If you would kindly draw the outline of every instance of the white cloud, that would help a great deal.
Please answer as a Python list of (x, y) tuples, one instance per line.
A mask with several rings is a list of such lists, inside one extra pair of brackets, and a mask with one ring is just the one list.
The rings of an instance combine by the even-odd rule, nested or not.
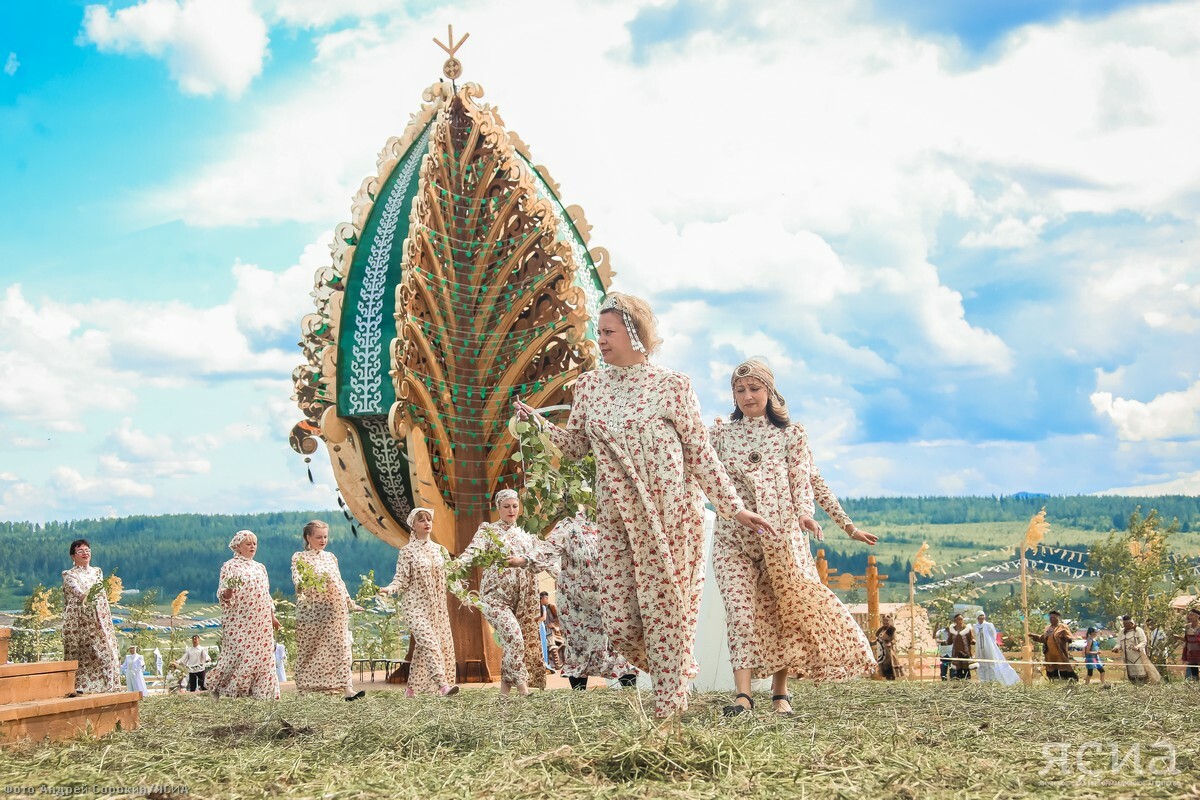
[(1036, 215), (1027, 220), (1010, 217), (1003, 219), (987, 232), (973, 231), (966, 235), (961, 242), (966, 247), (990, 247), (1006, 249), (1016, 249), (1028, 247), (1037, 241), (1047, 221), (1044, 215)]
[(14, 76), (20, 67), (20, 63), (15, 52), (10, 52), (7, 57), (3, 69), (4, 74), (8, 76)]
[[(18, 283), (7, 287), (0, 305), (0, 383), (12, 388), (0, 393), (0, 412), (18, 422), (39, 424), (56, 431), (80, 431), (82, 415), (93, 409), (119, 409), (135, 403), (135, 393), (130, 389), (131, 374), (111, 367), (111, 347), (108, 338), (97, 331), (86, 329), (79, 318), (68, 309), (47, 300), (38, 307), (26, 300)], [(31, 445), (38, 439), (26, 436)]]
[(1166, 481), (1114, 488), (1098, 493), (1102, 495), (1116, 495), (1152, 497), (1170, 495), (1200, 495), (1200, 471), (1195, 471)]
[(145, 479), (176, 478), (211, 472), (211, 464), (209, 460), (200, 456), (196, 443), (190, 443), (183, 452), (166, 434), (150, 435), (134, 428), (132, 420), (126, 417), (119, 427), (110, 433), (105, 443), (107, 452), (100, 457), (100, 465), (105, 475)]
[(1182, 391), (1165, 392), (1146, 402), (1118, 397), (1114, 397), (1112, 393), (1104, 391), (1092, 393), (1090, 400), (1096, 413), (1106, 417), (1116, 426), (1119, 438), (1124, 441), (1138, 441), (1200, 436), (1200, 379)]
[(186, 94), (209, 96), (219, 93), (239, 97), (262, 70), (268, 47), (267, 25), (255, 10), (252, 0), (144, 0), (138, 4), (111, 12), (103, 5), (88, 5), (85, 10), (81, 40), (95, 44), (100, 51), (122, 54), (145, 54), (165, 60), (172, 77)]
[[(209, 307), (198, 307), (180, 302), (137, 302), (126, 300), (96, 300), (89, 303), (62, 304), (47, 298), (36, 304), (26, 299), (19, 283), (8, 286), (0, 300), (0, 380), (15, 391), (0, 393), (0, 409), (9, 419), (60, 432), (82, 432), (86, 415), (94, 411), (126, 411), (135, 406), (141, 393), (148, 388), (194, 387), (205, 380), (235, 376), (288, 376), (303, 359), (298, 349), (288, 345), (299, 335), (300, 318), (313, 310), (310, 294), (315, 267), (329, 257), (324, 240), (306, 247), (298, 263), (278, 273), (240, 262), (232, 267), (233, 286), (229, 302)], [(40, 448), (44, 438), (21, 433), (13, 441), (18, 447)]]
[(61, 493), (62, 504), (69, 507), (72, 502), (78, 502), (91, 504), (104, 502), (113, 498), (151, 498), (155, 493), (153, 486), (123, 477), (87, 477), (71, 467), (60, 467), (53, 472), (51, 485), (55, 491)]
[(298, 333), (301, 316), (314, 310), (310, 296), (313, 289), (314, 274), (317, 269), (330, 263), (329, 237), (307, 246), (296, 264), (281, 272), (263, 269), (255, 265), (238, 263), (233, 268), (235, 284), (231, 299), (237, 324), (241, 330), (256, 334)]

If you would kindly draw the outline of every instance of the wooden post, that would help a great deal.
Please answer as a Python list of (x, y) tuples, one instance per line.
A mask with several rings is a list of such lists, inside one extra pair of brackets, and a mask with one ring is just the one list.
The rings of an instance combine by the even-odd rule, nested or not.
[(910, 642), (907, 655), (908, 674), (907, 679), (913, 681), (914, 670), (916, 641), (915, 630), (915, 572), (910, 571), (909, 575), (910, 591)]
[(1026, 551), (1024, 545), (1021, 546), (1020, 573), (1022, 593), (1023, 624), (1024, 642), (1022, 649), (1022, 668), (1021, 672), (1023, 683), (1032, 686), (1033, 680), (1032, 647), (1031, 643), (1028, 618)]
[[(879, 586), (881, 577), (878, 572), (875, 555), (869, 555), (866, 573), (867, 602), (868, 610), (868, 625), (871, 631), (878, 630), (880, 625), (879, 602)], [(882, 576), (883, 580), (888, 576)]]
[(817, 553), (816, 564), (817, 570), (821, 583), (828, 587), (829, 583), (829, 569), (824, 550), (818, 548)]

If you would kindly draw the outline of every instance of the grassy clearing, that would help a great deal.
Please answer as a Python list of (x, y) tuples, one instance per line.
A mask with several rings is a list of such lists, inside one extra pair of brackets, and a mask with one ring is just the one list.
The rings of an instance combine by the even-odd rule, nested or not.
[[(750, 719), (721, 719), (722, 695), (699, 695), (676, 735), (657, 734), (640, 706), (650, 698), (620, 691), (547, 692), (500, 702), (495, 690), (468, 691), (456, 698), (407, 700), (397, 692), (378, 692), (351, 706), (338, 699), (287, 697), (275, 704), (190, 697), (152, 697), (142, 704), (142, 728), (104, 738), (0, 752), (0, 782), (10, 786), (85, 786), (187, 785), (193, 797), (365, 798), (370, 797), (520, 798), (929, 797), (1200, 797), (1200, 756), (1194, 721), (1198, 688), (1177, 683), (1161, 687), (1041, 687), (1005, 689), (996, 686), (859, 682), (852, 685), (794, 686), (797, 715), (787, 720), (761, 710)], [(1064, 743), (1068, 768), (1046, 766), (1043, 744)], [(1164, 774), (1166, 750), (1158, 742), (1173, 745), (1175, 774)], [(1117, 770), (1110, 769), (1113, 747), (1119, 754)]]

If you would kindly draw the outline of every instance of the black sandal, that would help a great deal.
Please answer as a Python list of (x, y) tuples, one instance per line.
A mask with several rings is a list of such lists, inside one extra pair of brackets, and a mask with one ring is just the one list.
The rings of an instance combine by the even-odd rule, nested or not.
[(753, 699), (750, 695), (743, 693), (738, 693), (735, 697), (735, 701), (739, 698), (745, 698), (749, 703), (749, 708), (741, 705), (735, 702), (731, 705), (725, 706), (722, 711), (723, 716), (732, 717), (747, 713), (755, 708)]
[[(790, 705), (792, 698), (790, 694), (784, 694), (782, 695), (773, 695), (771, 699), (773, 704), (779, 701), (786, 701)], [(780, 716), (794, 716), (795, 714), (794, 710), (790, 710), (788, 711), (776, 711), (775, 713)]]

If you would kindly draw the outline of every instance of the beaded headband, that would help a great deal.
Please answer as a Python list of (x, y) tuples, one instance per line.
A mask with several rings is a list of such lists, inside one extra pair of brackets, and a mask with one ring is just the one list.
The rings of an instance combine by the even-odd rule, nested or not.
[(735, 369), (731, 378), (731, 388), (735, 385), (737, 380), (749, 377), (756, 379), (765, 385), (771, 398), (781, 407), (785, 406), (786, 402), (782, 396), (775, 388), (775, 378), (773, 372), (766, 363), (756, 358), (752, 358), (744, 362)]
[(636, 331), (631, 314), (625, 307), (620, 297), (613, 295), (609, 295), (601, 306), (600, 311), (616, 311), (620, 313), (625, 326), (633, 348), (637, 352), (645, 354), (647, 352)]

